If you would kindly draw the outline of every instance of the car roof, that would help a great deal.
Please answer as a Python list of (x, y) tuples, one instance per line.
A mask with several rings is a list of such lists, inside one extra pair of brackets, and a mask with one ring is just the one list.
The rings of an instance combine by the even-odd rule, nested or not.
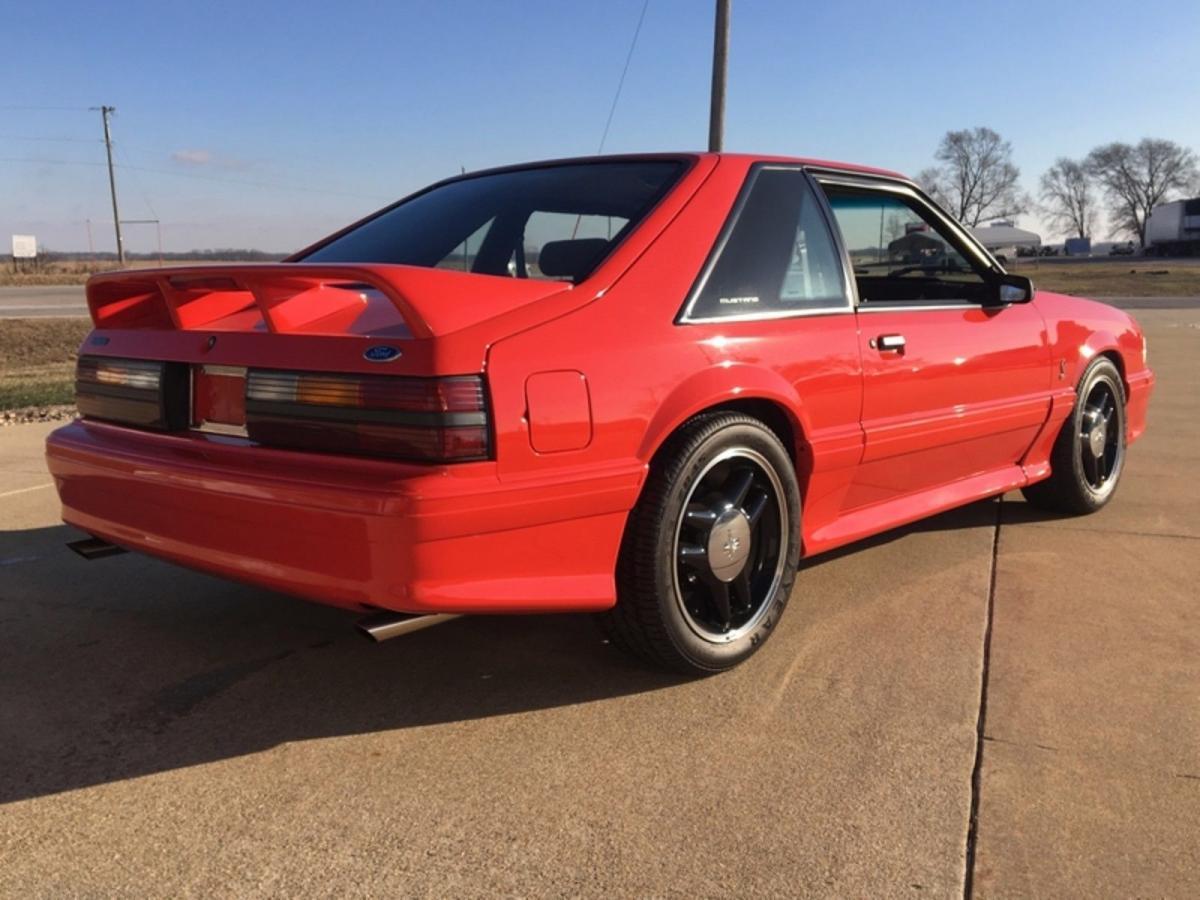
[(742, 165), (746, 167), (759, 163), (797, 165), (825, 170), (868, 175), (906, 181), (911, 180), (901, 173), (881, 168), (857, 164), (813, 158), (771, 154), (761, 154), (697, 151), (681, 151), (591, 155), (531, 161), (467, 172), (445, 180), (450, 181), (482, 175), (514, 170), (556, 165), (645, 160), (682, 159), (696, 160), (710, 158)]
[(735, 153), (705, 153), (700, 156), (714, 156), (727, 160), (737, 160), (750, 165), (757, 163), (782, 163), (857, 174), (866, 174), (908, 181), (908, 177), (901, 173), (883, 168), (851, 163), (806, 157), (797, 157), (782, 155)]

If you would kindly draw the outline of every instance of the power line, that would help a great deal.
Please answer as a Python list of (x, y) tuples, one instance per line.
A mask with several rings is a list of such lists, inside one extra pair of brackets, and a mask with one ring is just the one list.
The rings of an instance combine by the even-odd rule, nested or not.
[(31, 105), (0, 105), (0, 110), (44, 111), (69, 111), (73, 112), (90, 111), (89, 108), (81, 107), (55, 106)]
[[(327, 189), (295, 186), (283, 183), (215, 177), (198, 173), (174, 171), (133, 165), (126, 161), (112, 166), (117, 169), (226, 184), (300, 193), (316, 194), (366, 200), (379, 203), (387, 202), (393, 198)], [(99, 138), (88, 139), (59, 136), (48, 136), (0, 134), (0, 140), (32, 142), (93, 144), (105, 142)], [(16, 157), (0, 157), (0, 162), (69, 166), (73, 165), (100, 166), (105, 164), (85, 161)], [(0, 105), (0, 110), (31, 110), (94, 111), (102, 109), (58, 106), (12, 105)], [(139, 145), (113, 141), (113, 145), (131, 146), (136, 150)], [(124, 154), (120, 154), (123, 160), (129, 159)], [(142, 147), (151, 152), (158, 151)]]
[[(157, 211), (155, 210), (143, 185), (139, 178), (134, 177), (133, 180), (147, 207), (156, 222), (160, 221)], [(124, 160), (125, 156), (119, 143), (114, 148), (119, 159)], [(126, 165), (121, 165), (122, 168), (130, 168)]]
[(650, 0), (644, 0), (631, 42), (610, 108), (598, 149), (598, 153), (603, 150), (621, 93), (623, 86), (638, 39)]
[(46, 165), (65, 165), (96, 166), (103, 167), (105, 163), (86, 161), (50, 159), (26, 157), (0, 157), (0, 162), (19, 163)]
[(46, 142), (79, 143), (89, 144), (102, 143), (101, 139), (93, 138), (89, 139), (81, 138), (50, 136), (40, 136), (12, 135), (0, 134), (0, 140), (7, 140), (31, 142)]
[(229, 179), (188, 172), (180, 172), (139, 166), (119, 165), (118, 168), (141, 172), (235, 185), (240, 185), (295, 192), (332, 195), (360, 199), (367, 199), (376, 202), (381, 202), (379, 197), (339, 191), (316, 188), (304, 188), (287, 184), (237, 179)]
[[(295, 186), (286, 184), (236, 179), (228, 179), (187, 172), (175, 172), (168, 170), (128, 165), (118, 163), (113, 167), (117, 169), (224, 184), (255, 187), (299, 193), (331, 195), (377, 202), (386, 202), (391, 198), (325, 189)], [(48, 165), (104, 167), (106, 163), (98, 162), (27, 157), (0, 157), (0, 162)]]

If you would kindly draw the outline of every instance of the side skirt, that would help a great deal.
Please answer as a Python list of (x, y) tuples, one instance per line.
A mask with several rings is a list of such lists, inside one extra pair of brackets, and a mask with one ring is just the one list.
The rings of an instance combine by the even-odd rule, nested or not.
[(809, 557), (844, 545), (936, 514), (947, 510), (1006, 492), (1026, 485), (1030, 481), (1021, 465), (1012, 465), (916, 494), (888, 501), (851, 512), (815, 532), (804, 541), (802, 556)]

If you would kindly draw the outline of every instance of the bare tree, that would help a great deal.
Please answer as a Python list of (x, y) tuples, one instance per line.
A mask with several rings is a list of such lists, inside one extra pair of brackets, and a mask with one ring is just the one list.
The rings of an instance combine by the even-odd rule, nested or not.
[(941, 170), (935, 167), (930, 167), (920, 171), (917, 175), (915, 180), (938, 204), (948, 209), (953, 205), (943, 192), (943, 174)]
[(897, 210), (892, 210), (887, 216), (883, 227), (885, 241), (888, 243), (905, 235), (906, 220), (907, 216), (903, 215)]
[(1086, 158), (1087, 169), (1104, 189), (1111, 219), (1118, 230), (1134, 236), (1144, 247), (1146, 222), (1152, 209), (1167, 200), (1172, 194), (1189, 191), (1200, 179), (1196, 155), (1189, 149), (1168, 140), (1145, 138), (1135, 145), (1113, 143), (1096, 148)]
[(946, 132), (935, 155), (940, 166), (920, 172), (918, 180), (934, 198), (967, 225), (974, 227), (987, 218), (1011, 217), (1023, 211), (1028, 201), (1018, 188), (1019, 170), (1012, 160), (1012, 145), (991, 128), (977, 128)]
[(1090, 236), (1096, 220), (1096, 200), (1093, 189), (1092, 178), (1085, 161), (1078, 161), (1060, 157), (1040, 178), (1040, 191), (1045, 216), (1059, 232), (1083, 238)]

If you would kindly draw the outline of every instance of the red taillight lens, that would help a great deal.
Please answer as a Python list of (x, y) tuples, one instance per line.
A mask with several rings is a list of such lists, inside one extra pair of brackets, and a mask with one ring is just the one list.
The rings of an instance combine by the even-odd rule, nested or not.
[(489, 457), (489, 432), (483, 379), (479, 376), (432, 378), (353, 375), (253, 370), (248, 373), (246, 393), (246, 428), (251, 439), (263, 444), (293, 448), (389, 456), (428, 462), (443, 462), (485, 459)]
[(192, 367), (192, 399), (190, 423), (193, 428), (210, 432), (239, 435), (244, 434), (245, 414), (246, 368), (201, 364)]

